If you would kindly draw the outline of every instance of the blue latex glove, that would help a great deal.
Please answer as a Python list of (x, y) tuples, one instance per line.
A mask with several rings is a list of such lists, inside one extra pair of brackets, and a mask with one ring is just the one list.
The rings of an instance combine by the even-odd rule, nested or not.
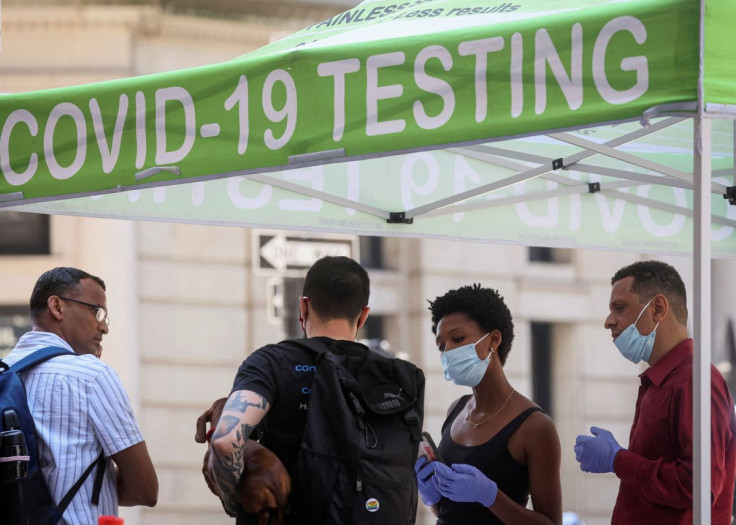
[(574, 449), (577, 461), (580, 463), (581, 470), (592, 473), (602, 473), (613, 472), (614, 462), (616, 454), (623, 449), (618, 443), (610, 431), (596, 427), (591, 427), (592, 436), (578, 435)]
[(442, 496), (436, 483), (435, 478), (435, 465), (439, 462), (433, 461), (429, 461), (426, 457), (422, 456), (417, 459), (414, 469), (417, 476), (419, 494), (425, 505), (430, 506), (437, 504), (440, 500)]
[(451, 468), (439, 462), (435, 467), (435, 479), (442, 496), (456, 502), (480, 503), (485, 507), (490, 507), (495, 501), (498, 491), (496, 483), (488, 478), (476, 467), (466, 464), (453, 464)]

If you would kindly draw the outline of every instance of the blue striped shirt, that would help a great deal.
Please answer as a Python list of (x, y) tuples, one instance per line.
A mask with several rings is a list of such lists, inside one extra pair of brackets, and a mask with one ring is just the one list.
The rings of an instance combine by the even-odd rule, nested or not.
[[(63, 515), (62, 523), (70, 525), (85, 525), (96, 524), (100, 515), (117, 515), (118, 499), (113, 462), (109, 457), (144, 440), (136, 421), (127, 395), (116, 372), (109, 366), (91, 355), (58, 356), (23, 374), (30, 409), (36, 426), (40, 466), (54, 501), (58, 503), (87, 468), (103, 452), (108, 461), (98, 507), (91, 503), (95, 473), (94, 469)], [(57, 335), (47, 332), (32, 331), (23, 335), (12, 352), (2, 360), (10, 365), (39, 349), (48, 346), (56, 346), (71, 350), (70, 346)]]

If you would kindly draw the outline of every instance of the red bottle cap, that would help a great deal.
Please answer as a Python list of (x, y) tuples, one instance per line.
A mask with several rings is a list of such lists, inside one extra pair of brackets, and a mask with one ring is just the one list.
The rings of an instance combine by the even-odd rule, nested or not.
[(123, 525), (125, 521), (121, 518), (116, 516), (100, 516), (98, 520), (98, 525)]

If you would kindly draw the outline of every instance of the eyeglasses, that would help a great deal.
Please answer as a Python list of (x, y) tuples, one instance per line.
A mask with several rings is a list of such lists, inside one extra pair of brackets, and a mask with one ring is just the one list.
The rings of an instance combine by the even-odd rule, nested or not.
[(105, 322), (109, 326), (110, 323), (107, 310), (104, 307), (97, 305), (74, 299), (66, 297), (59, 296), (60, 299), (77, 303), (87, 306), (95, 310), (95, 317), (98, 322)]

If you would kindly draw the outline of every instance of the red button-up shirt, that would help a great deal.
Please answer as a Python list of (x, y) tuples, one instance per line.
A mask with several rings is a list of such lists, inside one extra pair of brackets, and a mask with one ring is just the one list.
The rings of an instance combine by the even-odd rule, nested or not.
[[(621, 481), (612, 519), (613, 524), (627, 525), (636, 524), (691, 524), (693, 517), (692, 503), (693, 471), (692, 363), (693, 339), (687, 339), (676, 346), (640, 376), (641, 380), (628, 450), (621, 450), (615, 458), (614, 471)], [(725, 381), (721, 374), (711, 364), (711, 459), (712, 525), (730, 525), (736, 470), (736, 420), (733, 401)]]

